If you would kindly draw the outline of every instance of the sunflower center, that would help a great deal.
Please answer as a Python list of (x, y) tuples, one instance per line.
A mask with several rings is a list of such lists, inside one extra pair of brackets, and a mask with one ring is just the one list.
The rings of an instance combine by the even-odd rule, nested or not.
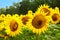
[(4, 16), (1, 17), (4, 18)]
[(29, 18), (30, 17), (26, 16), (22, 18), (22, 22), (25, 26), (26, 25), (26, 21), (27, 23)]
[(10, 23), (10, 27), (11, 31), (16, 31), (18, 27), (18, 23), (14, 21), (15, 22), (12, 22)]
[(57, 16), (59, 15), (55, 14), (52, 16), (53, 21), (57, 21), (58, 17)]
[(42, 24), (42, 21), (40, 19), (37, 23), (38, 26)]
[(32, 21), (33, 28), (34, 27), (38, 29), (42, 28), (45, 24), (46, 20), (44, 20), (43, 16), (39, 15), (37, 15), (37, 17), (36, 15)]
[(46, 16), (49, 15), (50, 15), (50, 11), (46, 8), (43, 8), (44, 13), (47, 13)]
[(0, 20), (0, 23), (4, 21), (5, 20)]

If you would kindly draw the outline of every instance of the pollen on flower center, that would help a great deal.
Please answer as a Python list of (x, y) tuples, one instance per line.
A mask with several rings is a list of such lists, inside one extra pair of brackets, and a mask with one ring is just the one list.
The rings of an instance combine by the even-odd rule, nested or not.
[(38, 26), (42, 25), (42, 21), (40, 19), (37, 23), (37, 27)]
[(11, 31), (16, 31), (18, 27), (18, 23), (14, 21), (15, 22), (12, 22), (10, 23), (10, 27)]
[(37, 17), (36, 15), (32, 21), (32, 25), (36, 28), (39, 29), (43, 27), (45, 25), (45, 21), (43, 17), (41, 15), (37, 15)]
[(55, 21), (59, 18), (57, 18), (57, 14), (54, 14), (52, 17), (53, 21)]
[(42, 10), (46, 13), (48, 14), (46, 16), (50, 14), (50, 11), (48, 9), (44, 8)]
[(29, 18), (28, 16), (22, 18), (22, 22), (25, 26), (26, 25), (26, 21), (27, 23)]
[(4, 21), (5, 20), (0, 20), (0, 23)]

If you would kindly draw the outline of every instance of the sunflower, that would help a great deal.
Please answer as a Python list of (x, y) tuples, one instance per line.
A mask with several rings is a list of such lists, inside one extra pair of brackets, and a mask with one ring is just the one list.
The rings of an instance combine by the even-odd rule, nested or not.
[(33, 33), (39, 34), (43, 32), (43, 34), (45, 30), (46, 31), (48, 27), (48, 19), (45, 15), (39, 14), (35, 14), (31, 20), (30, 18), (28, 22), (27, 23), (28, 28), (30, 31), (31, 29)]
[(32, 13), (28, 12), (28, 14), (24, 15), (20, 15), (20, 21), (22, 22), (22, 26), (26, 27), (26, 25), (30, 18), (32, 18), (33, 14), (32, 16)]
[(13, 16), (9, 19), (6, 19), (5, 22), (4, 22), (6, 27), (5, 28), (5, 32), (8, 34), (6, 35), (12, 36), (12, 37), (17, 35), (17, 34), (21, 33), (21, 23), (18, 17), (17, 18)]
[(20, 16), (17, 14), (12, 15), (17, 18), (18, 17)]
[(43, 12), (44, 12), (44, 15), (49, 16), (51, 16), (53, 12), (53, 9), (51, 8), (49, 8), (49, 6), (44, 4), (44, 5), (39, 6), (39, 7), (36, 12), (40, 13)]
[(29, 10), (27, 14), (25, 15), (30, 16), (31, 19), (33, 15), (33, 14), (32, 10)]
[(8, 15), (7, 13), (6, 18), (10, 18), (9, 19), (12, 17), (9, 13)]
[(58, 18), (60, 18), (59, 9), (57, 6), (54, 10), (54, 12), (52, 16), (51, 17), (51, 23), (55, 24), (59, 22), (60, 19)]
[(4, 20), (5, 19), (5, 15), (3, 14), (1, 14), (0, 17), (0, 19)]
[(30, 11), (29, 9), (28, 14), (32, 14), (33, 13), (31, 9)]
[(4, 24), (5, 18), (6, 18), (4, 14), (1, 14), (0, 17), (0, 31), (3, 30), (5, 25)]
[(0, 24), (0, 31), (4, 30), (4, 26), (5, 27), (3, 22), (1, 23)]

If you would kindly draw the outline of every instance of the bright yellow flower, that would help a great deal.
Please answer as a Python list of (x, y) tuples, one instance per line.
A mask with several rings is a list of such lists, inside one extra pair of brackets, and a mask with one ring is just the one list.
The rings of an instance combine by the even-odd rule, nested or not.
[(30, 19), (31, 19), (33, 15), (31, 14), (33, 13), (29, 13), (25, 15), (20, 15), (20, 21), (22, 22), (22, 26), (26, 28), (27, 26), (26, 25), (29, 20)]
[(33, 13), (31, 9), (30, 11), (29, 9), (28, 14), (32, 14)]
[(5, 16), (6, 15), (2, 14), (0, 16), (0, 31), (3, 30), (5, 25), (4, 26)]
[(7, 13), (6, 18), (10, 18), (9, 19), (12, 17), (9, 13), (8, 15)]
[(17, 18), (18, 17), (20, 16), (18, 14), (14, 14), (16, 15), (12, 15)]
[(28, 29), (31, 30), (32, 30), (33, 33), (40, 34), (43, 32), (43, 34), (45, 30), (46, 31), (48, 27), (48, 22), (49, 22), (47, 17), (45, 15), (39, 14), (37, 13), (36, 15), (35, 13), (32, 19), (28, 19), (30, 20), (27, 22)]
[(59, 20), (60, 16), (59, 9), (57, 6), (54, 10), (53, 15), (51, 17), (51, 23), (55, 23), (54, 24), (58, 23), (60, 19)]
[(44, 15), (49, 16), (51, 16), (53, 12), (53, 9), (51, 8), (49, 8), (49, 6), (44, 4), (44, 5), (39, 6), (39, 7), (36, 12), (40, 13), (43, 12), (44, 12)]
[(5, 30), (6, 28), (5, 33), (6, 31), (7, 35), (12, 36), (12, 37), (17, 35), (17, 34), (21, 33), (21, 27), (22, 25), (18, 17), (17, 18), (14, 16), (13, 16), (9, 19), (5, 19), (5, 27), (6, 25)]
[(0, 19), (4, 20), (5, 19), (5, 15), (3, 14), (1, 14), (0, 17)]

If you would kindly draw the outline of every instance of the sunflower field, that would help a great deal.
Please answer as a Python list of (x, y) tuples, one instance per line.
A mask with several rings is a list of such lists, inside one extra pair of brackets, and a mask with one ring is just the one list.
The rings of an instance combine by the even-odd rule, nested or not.
[(60, 14), (59, 9), (60, 8), (56, 7), (54, 9), (48, 5), (44, 4), (40, 6), (39, 6), (37, 10), (36, 10), (34, 14), (32, 11), (33, 10), (28, 10), (28, 13), (25, 15), (20, 14), (22, 15), (15, 14), (13, 15), (7, 14), (8, 15), (2, 14), (0, 16), (0, 40), (60, 40)]

